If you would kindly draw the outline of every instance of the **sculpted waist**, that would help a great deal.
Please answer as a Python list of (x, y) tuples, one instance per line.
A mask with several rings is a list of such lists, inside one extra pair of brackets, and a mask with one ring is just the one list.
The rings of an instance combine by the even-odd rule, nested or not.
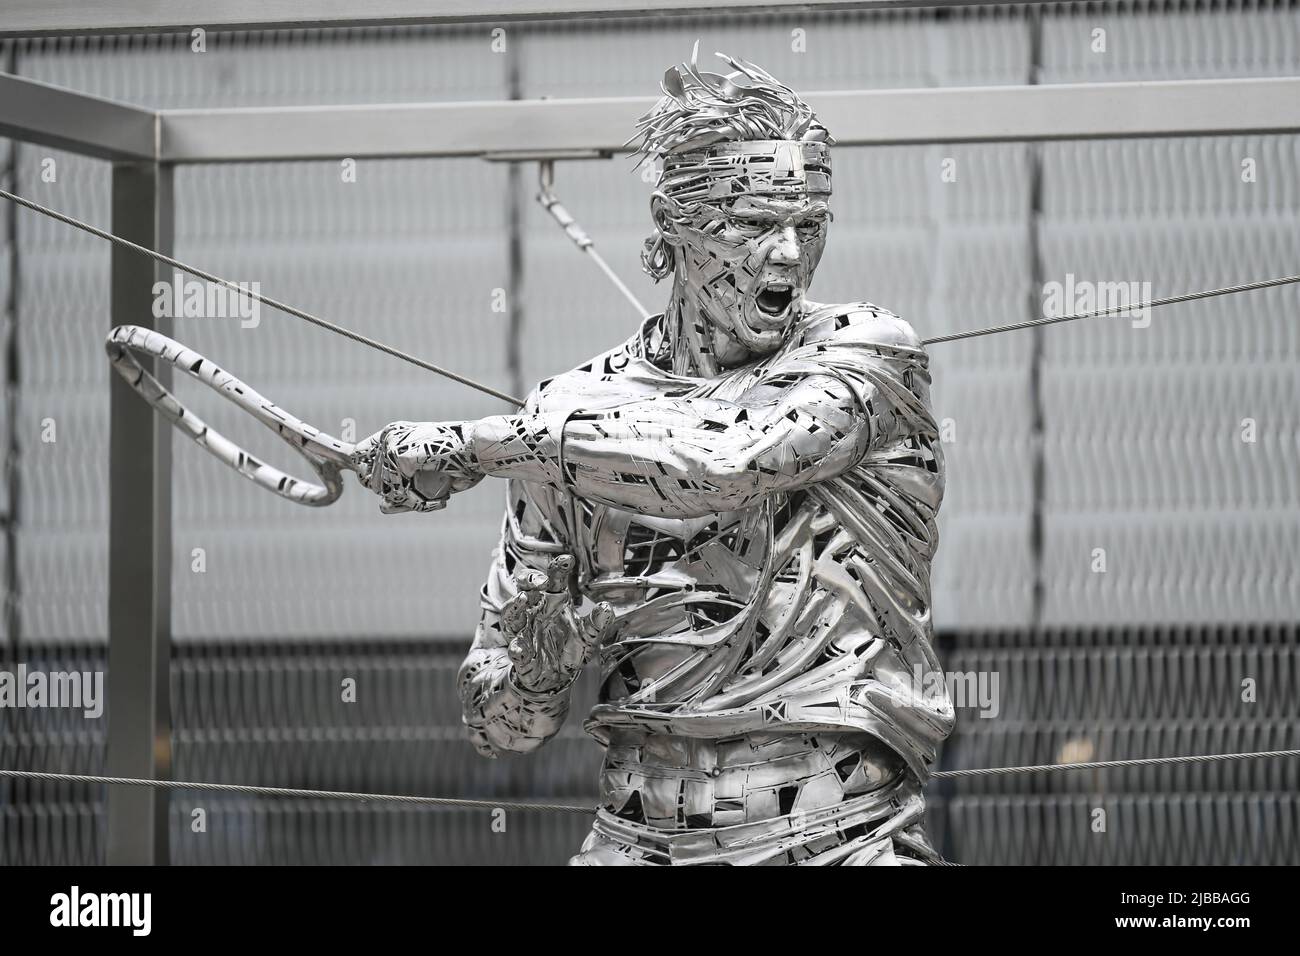
[(706, 739), (619, 729), (611, 735), (601, 776), (601, 796), (604, 809), (622, 818), (660, 828), (677, 829), (729, 826), (833, 806), (851, 797), (876, 790), (901, 776), (904, 764), (900, 757), (873, 735), (858, 733), (753, 733), (718, 739)]

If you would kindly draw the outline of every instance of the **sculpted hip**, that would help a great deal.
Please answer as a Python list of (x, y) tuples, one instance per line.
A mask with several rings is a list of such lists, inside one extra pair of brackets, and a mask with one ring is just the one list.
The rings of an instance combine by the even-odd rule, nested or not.
[(825, 808), (886, 785), (902, 773), (903, 761), (879, 740), (866, 734), (755, 733), (717, 740), (616, 730), (610, 740), (601, 774), (602, 806), (621, 818), (665, 829), (719, 827), (770, 819), (790, 813)]

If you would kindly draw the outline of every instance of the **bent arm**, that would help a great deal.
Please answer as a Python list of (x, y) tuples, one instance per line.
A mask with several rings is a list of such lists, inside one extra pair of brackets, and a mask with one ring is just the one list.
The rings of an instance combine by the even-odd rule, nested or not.
[[(845, 341), (804, 346), (764, 373), (754, 385), (733, 401), (707, 397), (660, 397), (598, 410), (500, 416), (474, 424), (474, 453), (484, 473), (547, 484), (614, 507), (665, 517), (688, 517), (743, 509), (765, 495), (802, 488), (846, 472), (874, 447), (897, 438), (910, 419), (928, 419), (923, 400), (912, 389), (906, 363), (867, 344)], [(924, 376), (924, 356), (912, 363)]]
[(566, 686), (552, 693), (532, 692), (518, 684), (507, 649), (508, 638), (501, 625), (504, 606), (519, 593), (514, 574), (521, 567), (542, 571), (559, 547), (528, 536), (521, 528), (519, 514), (534, 505), (526, 501), (521, 509), (516, 507), (526, 492), (512, 486), (501, 541), (494, 553), (490, 573), (481, 593), (482, 614), (471, 648), (458, 673), (457, 684), (462, 706), (462, 717), (474, 747), (484, 756), (494, 757), (509, 753), (525, 754), (536, 750), (560, 730), (569, 710), (570, 688)]
[(870, 428), (860, 412), (855, 416), (847, 388), (833, 380), (809, 380), (766, 403), (704, 398), (655, 398), (599, 411), (510, 416), (485, 421), (483, 429), (476, 428), (476, 451), (483, 473), (540, 482), (571, 490), (586, 499), (648, 514), (686, 517), (744, 508), (765, 494), (794, 488), (835, 475), (851, 466), (865, 450)]

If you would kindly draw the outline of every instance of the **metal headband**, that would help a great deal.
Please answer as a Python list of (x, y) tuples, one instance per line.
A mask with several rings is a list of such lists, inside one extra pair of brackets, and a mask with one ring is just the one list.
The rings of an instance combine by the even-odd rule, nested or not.
[(785, 196), (802, 196), (810, 194), (831, 194), (829, 144), (816, 141), (779, 140), (726, 141), (700, 150), (665, 155), (659, 189), (680, 203), (716, 202), (744, 195)]

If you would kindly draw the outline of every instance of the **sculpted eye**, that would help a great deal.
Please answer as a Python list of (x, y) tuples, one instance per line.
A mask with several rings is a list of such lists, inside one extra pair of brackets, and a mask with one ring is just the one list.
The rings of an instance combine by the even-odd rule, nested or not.
[(748, 220), (732, 220), (731, 225), (732, 231), (746, 237), (755, 237), (764, 233), (768, 227), (763, 223), (747, 221)]
[(797, 231), (801, 237), (806, 238), (815, 237), (825, 229), (827, 222), (826, 218), (818, 218), (803, 221), (797, 227)]

